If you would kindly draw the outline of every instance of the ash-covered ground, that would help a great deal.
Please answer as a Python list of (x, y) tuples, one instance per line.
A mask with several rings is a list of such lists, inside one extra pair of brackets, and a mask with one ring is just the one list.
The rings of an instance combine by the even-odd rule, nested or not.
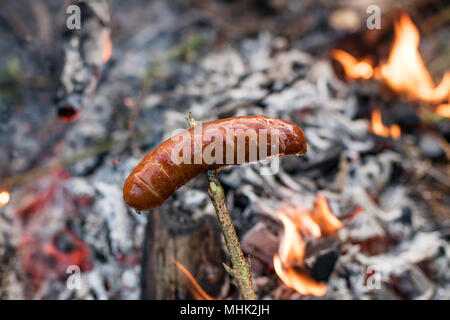
[[(178, 129), (187, 127), (186, 116), (190, 111), (198, 122), (235, 116), (260, 114), (296, 122), (305, 132), (309, 152), (303, 157), (285, 157), (280, 160), (280, 169), (273, 175), (260, 175), (264, 164), (250, 164), (222, 169), (220, 178), (225, 188), (230, 210), (245, 253), (251, 255), (255, 290), (261, 299), (450, 299), (449, 246), (449, 119), (435, 119), (420, 111), (424, 106), (400, 97), (383, 96), (383, 89), (373, 83), (349, 83), (338, 76), (328, 53), (337, 43), (348, 36), (349, 30), (336, 29), (330, 16), (345, 5), (340, 2), (242, 1), (110, 1), (112, 56), (95, 67), (80, 66), (83, 76), (70, 78), (76, 87), (86, 81), (94, 86), (79, 89), (84, 97), (76, 119), (70, 122), (58, 115), (63, 76), (68, 64), (86, 61), (86, 56), (67, 58), (69, 37), (65, 32), (65, 5), (55, 1), (17, 1), (9, 3), (0, 15), (0, 188), (8, 190), (11, 199), (0, 211), (0, 297), (7, 299), (137, 299), (141, 297), (142, 261), (148, 211), (139, 215), (125, 204), (122, 197), (123, 182), (144, 155)], [(276, 212), (287, 205), (311, 211), (319, 195), (325, 197), (332, 212), (344, 225), (339, 231), (328, 237), (308, 239), (311, 277), (328, 285), (327, 293), (321, 297), (301, 294), (283, 284), (274, 271), (273, 260), (283, 236), (283, 227)], [(204, 177), (199, 177), (180, 189), (168, 200), (165, 210), (183, 209), (193, 219), (216, 214), (209, 200)], [(400, 123), (403, 135), (396, 140), (375, 135), (370, 128), (370, 111), (376, 107), (383, 109), (386, 122)], [(444, 24), (431, 30), (424, 38), (430, 60), (436, 61), (449, 39), (449, 26)], [(228, 278), (219, 298), (237, 298), (236, 290)], [(365, 6), (345, 4), (355, 11), (364, 25)], [(81, 271), (81, 287), (71, 286), (73, 272)], [(85, 47), (83, 52), (94, 55), (103, 53)], [(449, 67), (443, 63), (436, 74)]]

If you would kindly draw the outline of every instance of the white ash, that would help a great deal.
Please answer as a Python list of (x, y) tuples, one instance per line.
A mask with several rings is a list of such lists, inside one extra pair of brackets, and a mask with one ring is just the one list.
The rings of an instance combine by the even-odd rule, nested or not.
[(72, 177), (64, 186), (69, 193), (76, 197), (85, 196), (92, 198), (94, 198), (96, 193), (95, 187), (86, 180), (87, 179), (76, 177)]
[(199, 190), (191, 189), (192, 190), (187, 190), (179, 197), (181, 202), (185, 204), (189, 207), (193, 207), (204, 206), (208, 200), (208, 195), (204, 192)]
[(443, 243), (438, 233), (418, 233), (412, 240), (411, 242), (407, 242), (401, 245), (391, 254), (381, 254), (376, 256), (370, 257), (357, 253), (355, 258), (364, 265), (376, 265), (382, 276), (386, 277), (393, 273), (398, 273), (412, 265), (431, 257), (435, 255), (439, 247), (443, 245)]
[(97, 199), (94, 208), (95, 214), (102, 215), (106, 222), (106, 226), (108, 229), (111, 242), (112, 252), (114, 254), (121, 252), (125, 252), (131, 248), (133, 242), (130, 236), (131, 232), (131, 218), (125, 205), (122, 198), (122, 189), (117, 186), (100, 182), (95, 184), (97, 192)]

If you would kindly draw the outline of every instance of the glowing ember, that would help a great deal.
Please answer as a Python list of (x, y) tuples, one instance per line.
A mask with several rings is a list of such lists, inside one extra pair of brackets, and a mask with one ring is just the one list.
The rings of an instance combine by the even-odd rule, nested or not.
[(324, 196), (318, 195), (314, 210), (310, 211), (300, 210), (294, 207), (286, 206), (283, 211), (279, 210), (277, 213), (284, 227), (284, 235), (280, 244), (279, 253), (274, 255), (273, 260), (275, 271), (284, 284), (300, 293), (305, 295), (309, 294), (317, 296), (322, 296), (326, 294), (327, 288), (327, 284), (318, 282), (298, 270), (304, 265), (303, 261), (305, 254), (305, 243), (302, 237), (316, 238), (339, 230), (344, 225), (333, 215)]
[(387, 63), (381, 66), (381, 75), (388, 85), (396, 91), (405, 93), (412, 98), (432, 102), (437, 102), (447, 98), (450, 92), (450, 73), (447, 72), (439, 85), (435, 87), (432, 79), (425, 66), (418, 49), (420, 38), (419, 32), (408, 15), (405, 13), (401, 15), (400, 20), (395, 23), (395, 40)]
[(80, 111), (79, 113), (79, 109), (69, 104), (65, 104), (67, 105), (61, 106), (58, 109), (58, 117), (63, 121), (69, 123), (74, 121), (78, 118)]
[(450, 118), (450, 104), (440, 104), (436, 109), (436, 113), (441, 116), (446, 118)]
[(44, 280), (67, 279), (68, 274), (66, 269), (70, 266), (74, 265), (79, 267), (81, 271), (87, 271), (92, 269), (93, 265), (91, 256), (88, 245), (75, 235), (72, 231), (67, 229), (59, 232), (52, 237), (50, 241), (41, 239), (40, 237), (33, 237), (23, 236), (20, 246), (23, 268), (36, 288), (40, 286)]
[(70, 230), (66, 230), (55, 235), (52, 240), (52, 243), (48, 244), (43, 247), (43, 252), (47, 255), (52, 257), (57, 263), (60, 269), (60, 275), (71, 265), (75, 265), (79, 266), (81, 270), (90, 270), (92, 267), (92, 263), (89, 248), (86, 243), (79, 238)]
[(386, 137), (391, 137), (394, 139), (398, 139), (401, 135), (401, 130), (399, 126), (395, 124), (389, 127), (387, 127), (383, 124), (382, 119), (381, 112), (378, 110), (373, 110), (372, 112), (371, 123), (371, 131), (377, 135), (379, 136)]
[(201, 287), (189, 271), (180, 263), (177, 260), (173, 259), (173, 261), (179, 270), (180, 270), (186, 275), (189, 280), (191, 284), (189, 290), (196, 300), (216, 300), (206, 293)]
[(8, 191), (4, 190), (0, 192), (0, 207), (2, 207), (9, 203), (10, 199), (10, 195)]
[(347, 76), (352, 79), (370, 79), (373, 75), (373, 68), (368, 62), (364, 61), (359, 61), (354, 57), (348, 53), (342, 50), (336, 49), (331, 52), (331, 56), (338, 61), (342, 65)]
[(105, 36), (105, 41), (104, 39), (105, 44), (104, 45), (104, 49), (102, 55), (102, 60), (105, 64), (110, 59), (112, 52), (112, 45), (111, 40), (109, 34), (108, 34), (106, 35)]

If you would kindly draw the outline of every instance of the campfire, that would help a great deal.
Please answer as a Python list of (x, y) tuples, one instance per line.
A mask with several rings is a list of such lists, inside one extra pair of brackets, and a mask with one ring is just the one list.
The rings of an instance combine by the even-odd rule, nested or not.
[[(381, 8), (381, 29), (368, 29), (366, 8), (346, 1), (302, 3), (301, 11), (288, 1), (268, 1), (263, 7), (253, 1), (174, 1), (130, 2), (75, 0), (84, 19), (83, 28), (70, 30), (60, 17), (66, 16), (66, 4), (53, 0), (45, 4), (5, 4), (0, 35), (10, 50), (0, 48), (1, 170), (0, 178), (0, 297), (6, 299), (169, 299), (234, 300), (244, 297), (232, 268), (234, 263), (218, 222), (212, 189), (221, 192), (239, 241), (257, 299), (319, 300), (325, 299), (449, 299), (449, 261), (450, 115), (450, 68), (448, 64), (448, 28), (443, 11), (429, 4), (411, 2), (412, 10), (388, 0)], [(253, 124), (283, 127), (281, 148), (296, 146), (292, 152), (274, 152), (249, 163), (214, 168), (223, 189), (211, 182), (211, 172), (197, 174), (197, 167), (170, 167), (164, 160), (169, 148), (163, 142), (193, 126), (194, 118), (198, 126), (215, 120), (246, 119), (237, 124), (241, 130), (251, 118)], [(288, 136), (290, 123), (304, 134), (308, 151), (300, 150), (301, 134)], [(136, 184), (124, 182), (137, 171)], [(154, 154), (139, 164), (152, 149)]]

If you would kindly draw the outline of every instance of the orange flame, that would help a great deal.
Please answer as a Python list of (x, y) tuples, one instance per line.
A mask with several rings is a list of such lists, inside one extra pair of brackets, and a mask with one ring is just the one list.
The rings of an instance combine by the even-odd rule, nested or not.
[(366, 61), (359, 61), (354, 57), (348, 53), (342, 50), (336, 49), (331, 52), (331, 56), (339, 62), (343, 67), (346, 74), (349, 78), (356, 79), (370, 79), (373, 75), (373, 69), (371, 65)]
[(327, 235), (332, 233), (342, 228), (343, 226), (342, 222), (334, 216), (329, 207), (326, 198), (322, 195), (317, 195), (316, 209), (314, 212), (315, 216), (314, 217), (317, 223), (322, 231), (322, 235)]
[(450, 104), (440, 104), (436, 109), (436, 113), (441, 116), (446, 118), (450, 118)]
[(401, 134), (401, 128), (396, 124), (392, 125), (388, 128), (383, 124), (382, 119), (381, 112), (378, 110), (373, 110), (372, 112), (371, 123), (371, 128), (372, 132), (379, 136), (386, 137), (393, 137), (391, 138), (396, 139), (400, 138)]
[(395, 124), (390, 126), (390, 134), (393, 139), (399, 139), (401, 135), (401, 129), (399, 125)]
[[(282, 211), (278, 210), (277, 213), (283, 225), (284, 229), (284, 235), (281, 242), (279, 251), (282, 261), (285, 263), (298, 262), (302, 264), (305, 253), (305, 244), (300, 233), (298, 232), (297, 227), (294, 221), (290, 218)], [(299, 214), (303, 216), (302, 212)]]
[(327, 289), (327, 284), (317, 282), (311, 278), (305, 275), (298, 272), (293, 268), (289, 267), (283, 267), (282, 263), (278, 255), (275, 253), (273, 260), (275, 270), (278, 276), (283, 282), (287, 286), (291, 288), (304, 295), (310, 294), (316, 296), (325, 296)]
[(435, 87), (432, 79), (424, 64), (418, 49), (420, 38), (420, 34), (408, 15), (405, 13), (401, 15), (400, 20), (395, 22), (395, 40), (387, 63), (381, 66), (381, 75), (388, 85), (396, 91), (405, 93), (413, 99), (418, 99), (430, 102), (437, 102), (442, 100), (449, 96), (450, 90), (450, 72), (446, 73), (438, 86)]
[(6, 190), (4, 190), (0, 192), (0, 207), (2, 207), (9, 203), (10, 199), (10, 195), (8, 191)]
[(192, 285), (189, 288), (189, 290), (196, 300), (216, 300), (205, 292), (198, 283), (192, 275), (181, 263), (174, 259), (173, 260), (174, 264), (186, 275)]
[(280, 244), (279, 253), (274, 255), (273, 260), (275, 271), (284, 284), (300, 293), (305, 295), (309, 294), (317, 296), (322, 296), (326, 294), (328, 284), (320, 283), (311, 278), (307, 275), (300, 272), (297, 267), (303, 267), (303, 261), (305, 254), (305, 243), (302, 236), (307, 237), (316, 238), (336, 231), (344, 225), (335, 217), (329, 208), (325, 197), (318, 195), (315, 207), (313, 211), (302, 210), (289, 206), (285, 206), (284, 211), (278, 210), (277, 213), (284, 227), (284, 235)]
[[(331, 56), (341, 63), (347, 76), (352, 79), (368, 79), (373, 77), (377, 79), (383, 79), (394, 91), (405, 94), (412, 99), (416, 99), (432, 103), (436, 103), (450, 97), (450, 72), (445, 73), (439, 85), (435, 86), (432, 78), (428, 71), (418, 50), (420, 39), (419, 31), (412, 21), (407, 13), (403, 13), (398, 21), (395, 22), (395, 38), (387, 63), (383, 64), (375, 69), (365, 60), (360, 61), (348, 53), (344, 51), (336, 49), (331, 52)], [(375, 114), (375, 118), (376, 123), (372, 125), (376, 134), (387, 137), (390, 136), (396, 139), (401, 135), (400, 128), (396, 125), (389, 128), (384, 127), (381, 121), (381, 117)], [(436, 112), (441, 116), (450, 118), (450, 108), (448, 104), (443, 104), (437, 107)]]

